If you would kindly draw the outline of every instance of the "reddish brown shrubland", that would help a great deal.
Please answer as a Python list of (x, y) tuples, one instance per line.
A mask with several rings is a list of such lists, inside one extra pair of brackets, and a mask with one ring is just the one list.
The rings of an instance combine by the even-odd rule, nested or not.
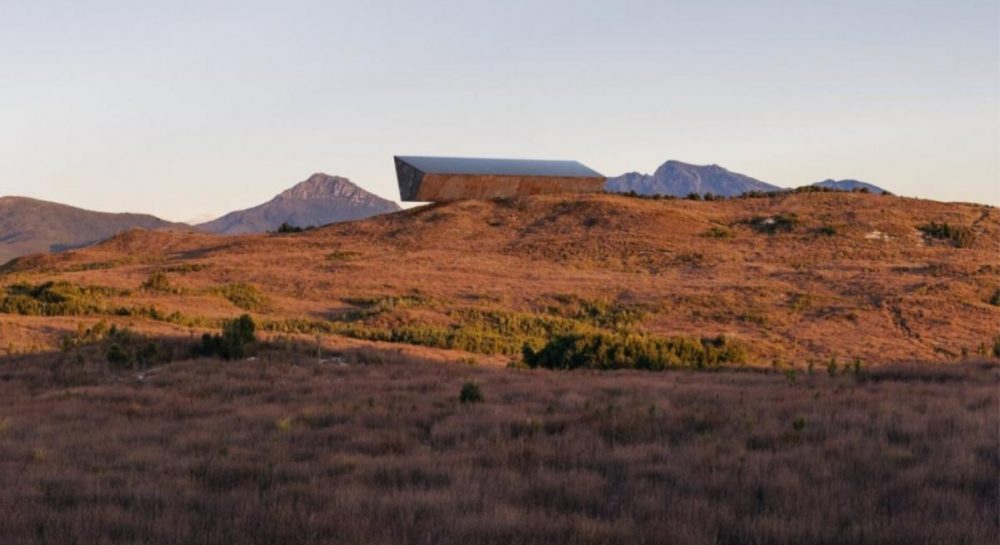
[[(367, 347), (345, 354), (346, 366), (265, 348), (254, 362), (184, 361), (137, 373), (111, 374), (104, 363), (67, 361), (57, 355), (10, 358), (0, 362), (0, 543), (120, 543), (257, 544), (272, 543), (413, 544), (561, 543), (786, 544), (989, 544), (1000, 539), (998, 367), (994, 364), (878, 368), (861, 376), (720, 371), (708, 373), (572, 372), (528, 371), (421, 361)], [(460, 403), (458, 392), (470, 381), (482, 389), (482, 403)]]
[(989, 352), (1000, 321), (1000, 307), (990, 303), (999, 283), (1000, 214), (992, 207), (853, 193), (802, 193), (760, 198), (704, 201), (635, 199), (620, 195), (546, 196), (494, 201), (464, 201), (427, 206), (360, 221), (336, 224), (297, 234), (221, 237), (195, 233), (130, 231), (91, 248), (56, 255), (28, 257), (0, 267), (0, 355), (58, 347), (63, 334), (104, 319), (143, 333), (197, 336), (242, 313), (251, 312), (267, 334), (343, 334), (358, 338), (473, 351), (485, 355), (518, 354), (526, 342), (539, 349), (552, 335), (621, 329), (663, 337), (713, 338), (722, 334), (746, 347), (748, 366), (860, 358), (872, 365), (902, 361), (954, 361)]

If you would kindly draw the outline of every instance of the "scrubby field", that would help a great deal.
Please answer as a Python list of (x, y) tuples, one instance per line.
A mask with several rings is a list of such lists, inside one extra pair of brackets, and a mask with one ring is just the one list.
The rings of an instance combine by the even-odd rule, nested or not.
[[(623, 330), (652, 337), (644, 346), (679, 346), (671, 338), (732, 340), (748, 366), (798, 366), (859, 358), (869, 365), (906, 361), (954, 361), (990, 355), (1000, 330), (1000, 215), (993, 207), (852, 193), (799, 193), (720, 201), (654, 200), (615, 195), (552, 196), (439, 204), (299, 233), (221, 237), (198, 233), (130, 231), (89, 249), (47, 256), (26, 257), (0, 267), (0, 356), (60, 348), (65, 336), (105, 320), (150, 334), (198, 335), (243, 312), (250, 312), (265, 333), (335, 336), (468, 351), (482, 357), (518, 357), (526, 343), (537, 350), (556, 335), (585, 335), (592, 339)], [(708, 353), (700, 362), (709, 366), (717, 359)]]
[[(344, 353), (345, 364), (279, 350), (261, 352), (255, 361), (187, 360), (139, 372), (111, 372), (104, 362), (61, 355), (20, 356), (0, 361), (0, 543), (9, 544), (319, 544), (653, 543), (690, 544), (996, 544), (1000, 538), (998, 479), (1000, 472), (1000, 369), (993, 363), (877, 368), (861, 373), (727, 371), (707, 372), (560, 372), (425, 361), (368, 348)], [(461, 403), (458, 394), (468, 382), (477, 385), (482, 401)]]

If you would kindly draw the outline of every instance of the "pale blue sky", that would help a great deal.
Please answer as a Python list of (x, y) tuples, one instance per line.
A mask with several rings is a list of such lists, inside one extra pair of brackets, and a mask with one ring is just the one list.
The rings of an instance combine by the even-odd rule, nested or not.
[(780, 185), (800, 185), (831, 177), (864, 179), (904, 195), (1000, 204), (1000, 4), (997, 0), (756, 1), (434, 1), (172, 1), (168, 2), (0, 0), (0, 194), (21, 194), (101, 210), (132, 210), (183, 220), (257, 204), (316, 171), (342, 175), (383, 196), (398, 200), (391, 155), (412, 154), (577, 159), (609, 176), (632, 170), (650, 171), (667, 159), (716, 164)]

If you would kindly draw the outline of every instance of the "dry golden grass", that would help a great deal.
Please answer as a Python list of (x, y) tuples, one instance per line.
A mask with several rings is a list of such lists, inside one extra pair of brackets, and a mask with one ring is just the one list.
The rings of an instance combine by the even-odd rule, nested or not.
[[(257, 320), (323, 322), (358, 309), (350, 300), (417, 295), (423, 303), (383, 313), (369, 323), (387, 329), (416, 324), (444, 328), (457, 325), (456, 310), (468, 308), (544, 314), (566, 296), (642, 310), (642, 321), (629, 327), (664, 335), (714, 336), (723, 333), (747, 343), (756, 365), (804, 365), (808, 361), (862, 358), (866, 363), (955, 360), (989, 350), (1000, 327), (1000, 309), (988, 302), (1000, 285), (1000, 216), (990, 207), (851, 193), (816, 193), (707, 202), (681, 200), (659, 201), (600, 194), (572, 200), (554, 196), (502, 201), (471, 201), (428, 206), (368, 220), (334, 225), (301, 234), (222, 237), (193, 233), (131, 231), (93, 248), (69, 253), (23, 259), (6, 267), (0, 285), (58, 279), (131, 291), (127, 296), (109, 298), (109, 305), (155, 307), (164, 314), (180, 312), (186, 320), (171, 324), (140, 318), (126, 319), (135, 329), (190, 334), (243, 311), (222, 295), (226, 286), (245, 284), (260, 290), (268, 305), (252, 309)], [(0, 316), (0, 351), (56, 346), (62, 332), (99, 318), (60, 319)], [(925, 236), (917, 227), (934, 222), (967, 228), (974, 238), (968, 248)], [(794, 213), (799, 220), (792, 232), (767, 235), (755, 229), (750, 220)], [(138, 289), (156, 271), (165, 271), (173, 292)]]

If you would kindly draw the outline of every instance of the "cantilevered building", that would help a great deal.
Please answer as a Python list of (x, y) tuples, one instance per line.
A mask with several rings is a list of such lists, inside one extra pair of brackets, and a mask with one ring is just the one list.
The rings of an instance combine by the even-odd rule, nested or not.
[(401, 200), (422, 202), (470, 199), (482, 199), (556, 193), (577, 193), (598, 192), (602, 190), (606, 179), (603, 175), (575, 161), (429, 157), (413, 156), (394, 156)]

